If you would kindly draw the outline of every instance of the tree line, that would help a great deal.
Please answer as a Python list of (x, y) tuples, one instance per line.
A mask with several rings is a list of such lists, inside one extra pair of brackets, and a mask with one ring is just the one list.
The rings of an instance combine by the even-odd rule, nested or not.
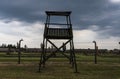
[(4, 44), (4, 43), (0, 45), (0, 48), (17, 48), (17, 46), (13, 44)]
[[(2, 43), (0, 46), (0, 48), (18, 48), (17, 43), (16, 45), (14, 44), (8, 44)], [(24, 45), (23, 49), (24, 48), (28, 48), (27, 45)]]

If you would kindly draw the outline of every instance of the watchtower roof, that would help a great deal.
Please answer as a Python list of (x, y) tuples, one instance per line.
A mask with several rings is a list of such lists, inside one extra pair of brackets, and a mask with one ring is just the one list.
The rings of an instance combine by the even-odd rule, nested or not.
[(47, 16), (48, 15), (59, 16), (69, 16), (71, 13), (71, 11), (46, 11)]

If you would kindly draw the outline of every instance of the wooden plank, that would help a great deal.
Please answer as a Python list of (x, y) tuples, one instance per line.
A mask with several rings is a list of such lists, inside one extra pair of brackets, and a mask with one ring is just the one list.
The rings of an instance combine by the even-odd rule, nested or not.
[(44, 23), (47, 25), (68, 25), (69, 26), (73, 24), (67, 24), (55, 23)]
[(50, 16), (50, 15), (57, 16), (69, 16), (71, 13), (71, 11), (46, 11), (46, 14)]

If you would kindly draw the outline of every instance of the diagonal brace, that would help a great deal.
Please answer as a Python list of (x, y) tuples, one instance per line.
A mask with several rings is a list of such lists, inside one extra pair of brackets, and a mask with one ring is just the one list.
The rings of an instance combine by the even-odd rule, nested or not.
[[(65, 43), (63, 43), (65, 44), (59, 47), (59, 49), (56, 45), (55, 47), (55, 43), (54, 45), (48, 38), (47, 41), (54, 46), (57, 50), (53, 52), (53, 53), (46, 57), (48, 58), (45, 58), (45, 62), (46, 61), (51, 57), (58, 51), (60, 51), (61, 48), (71, 41), (71, 39), (69, 40)], [(68, 56), (63, 53), (62, 52), (63, 55), (69, 59), (70, 59)], [(43, 63), (42, 61), (41, 63)]]

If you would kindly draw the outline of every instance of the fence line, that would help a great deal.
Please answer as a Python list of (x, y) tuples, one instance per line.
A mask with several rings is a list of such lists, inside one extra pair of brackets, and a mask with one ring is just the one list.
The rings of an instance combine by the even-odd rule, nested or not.
[[(99, 42), (98, 40), (97, 44), (99, 49), (120, 49), (120, 45), (119, 42)], [(75, 48), (78, 49), (83, 49), (81, 48), (85, 49), (92, 48), (93, 50), (94, 46), (94, 45), (92, 41), (90, 42), (91, 41), (86, 42), (82, 42), (76, 41), (74, 43)], [(24, 41), (22, 42), (22, 46), (23, 48), (25, 44), (26, 45), (31, 48), (40, 48), (40, 44), (43, 42), (35, 41), (36, 42), (32, 41), (33, 42), (29, 41)], [(17, 42), (19, 41), (0, 41), (0, 45), (4, 44), (8, 44), (6, 45), (10, 44), (17, 45)], [(64, 43), (63, 39), (62, 41), (54, 41), (52, 42), (58, 45), (58, 46), (62, 44), (63, 41)], [(48, 43), (48, 47), (51, 47), (50, 43), (49, 45)], [(67, 46), (69, 46), (68, 44)]]

